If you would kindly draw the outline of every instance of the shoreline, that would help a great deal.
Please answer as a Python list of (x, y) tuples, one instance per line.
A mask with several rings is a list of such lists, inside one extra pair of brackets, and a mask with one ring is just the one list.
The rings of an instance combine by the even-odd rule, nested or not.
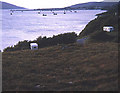
[[(3, 50), (8, 47), (11, 46), (12, 46), (16, 45), (19, 41), (18, 40), (15, 44), (7, 46), (2, 49)], [(82, 32), (83, 29), (85, 29), (86, 26), (84, 26), (84, 28), (80, 31), (79, 32), (78, 34)], [(95, 16), (95, 18), (89, 21), (86, 25), (88, 25), (88, 23), (96, 18)], [(23, 40), (19, 40), (22, 41), (26, 40), (30, 41), (32, 40), (25, 39)], [(67, 32), (63, 32), (62, 34), (66, 33)], [(55, 36), (53, 35), (51, 36), (49, 37), (51, 37)], [(37, 38), (36, 36), (35, 40)], [(68, 31), (67, 33), (69, 33)], [(57, 33), (56, 35), (58, 35)], [(85, 9), (85, 11), (86, 11), (86, 10)], [(88, 9), (88, 11), (89, 11), (89, 10)], [(103, 12), (104, 12), (104, 11), (103, 10)], [(72, 32), (73, 32), (73, 31), (72, 30)], [(75, 33), (76, 33), (76, 32), (75, 31)], [(39, 36), (38, 35), (38, 37), (39, 37)], [(46, 35), (46, 37), (47, 37), (47, 36)]]

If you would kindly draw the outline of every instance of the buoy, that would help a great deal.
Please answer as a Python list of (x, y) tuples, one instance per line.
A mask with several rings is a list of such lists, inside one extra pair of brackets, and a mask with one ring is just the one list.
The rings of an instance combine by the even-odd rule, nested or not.
[(11, 10), (9, 10), (13, 13), (15, 11)]
[(40, 14), (40, 12), (37, 13)]
[(65, 10), (64, 13), (65, 14), (66, 14)]
[(12, 15), (12, 13), (9, 14)]

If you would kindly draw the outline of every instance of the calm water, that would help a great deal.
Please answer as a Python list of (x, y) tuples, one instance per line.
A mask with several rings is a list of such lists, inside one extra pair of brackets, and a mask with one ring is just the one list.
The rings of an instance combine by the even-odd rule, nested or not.
[[(39, 15), (37, 11), (34, 11), (14, 12), (13, 15), (10, 15), (10, 11), (8, 10), (4, 10), (2, 13), (2, 48), (0, 49), (3, 49), (9, 46), (15, 45), (18, 41), (29, 40), (33, 40), (40, 36), (45, 36), (50, 37), (54, 35), (60, 34), (61, 33), (74, 32), (78, 34), (81, 32), (88, 23), (90, 21), (95, 18), (95, 14), (100, 13), (105, 11), (97, 10), (81, 10), (77, 11), (77, 13), (72, 12), (68, 11), (67, 10), (66, 14), (63, 14), (63, 11), (54, 11), (58, 14), (57, 15), (53, 15), (50, 11), (42, 12)], [(42, 16), (43, 12), (45, 14), (47, 14), (47, 16)]]

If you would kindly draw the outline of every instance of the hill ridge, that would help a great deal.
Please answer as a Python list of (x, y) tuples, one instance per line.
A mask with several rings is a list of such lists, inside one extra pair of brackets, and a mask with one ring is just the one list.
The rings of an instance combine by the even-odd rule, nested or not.
[(119, 2), (90, 2), (86, 3), (83, 3), (72, 5), (65, 8), (73, 8), (80, 9), (84, 8), (89, 9), (109, 9), (109, 7), (110, 7), (118, 3)]
[(2, 6), (1, 5), (0, 9), (26, 9), (26, 8), (14, 5), (14, 4), (7, 3), (7, 2), (0, 1), (0, 3)]

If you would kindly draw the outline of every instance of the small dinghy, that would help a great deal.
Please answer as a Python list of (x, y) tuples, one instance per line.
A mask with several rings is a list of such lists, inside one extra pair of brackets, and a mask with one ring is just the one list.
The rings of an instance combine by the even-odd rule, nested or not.
[(77, 13), (77, 11), (73, 11), (76, 13)]
[(57, 13), (53, 13), (53, 15), (57, 15)]
[(43, 16), (48, 16), (45, 14), (43, 14)]

